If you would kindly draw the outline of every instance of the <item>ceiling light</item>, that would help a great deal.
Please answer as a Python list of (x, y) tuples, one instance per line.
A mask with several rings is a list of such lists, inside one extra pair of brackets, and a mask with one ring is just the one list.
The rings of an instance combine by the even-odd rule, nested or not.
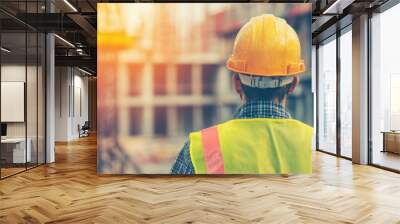
[(1, 46), (1, 51), (3, 51), (7, 53), (10, 53), (12, 51), (6, 48), (2, 47)]
[(74, 12), (78, 12), (78, 11), (68, 0), (64, 0), (64, 3), (68, 5)]
[[(336, 5), (342, 0), (337, 0), (325, 10), (324, 11), (322, 14), (331, 14), (332, 9), (336, 9), (334, 8), (338, 6)], [(338, 14), (337, 11), (336, 13)]]
[(88, 75), (92, 76), (93, 74), (85, 70), (78, 67), (78, 71), (79, 70), (84, 73)]
[(84, 49), (78, 48), (77, 47), (76, 51), (78, 55), (84, 55), (85, 54), (83, 50)]
[(75, 48), (75, 45), (74, 45), (70, 42), (60, 36), (56, 34), (53, 35), (62, 41), (66, 44), (73, 48)]
[(327, 15), (331, 14), (334, 15), (342, 14), (344, 9), (351, 5), (356, 0), (337, 0), (327, 8), (322, 14)]

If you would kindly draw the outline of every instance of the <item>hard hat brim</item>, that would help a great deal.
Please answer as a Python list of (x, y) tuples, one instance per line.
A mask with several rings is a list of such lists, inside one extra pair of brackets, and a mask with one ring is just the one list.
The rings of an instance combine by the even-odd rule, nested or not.
[(246, 71), (246, 69), (243, 69), (237, 68), (234, 66), (231, 58), (230, 57), (226, 63), (226, 65), (227, 69), (234, 72), (244, 74), (256, 76), (271, 77), (275, 77), (294, 76), (306, 74), (305, 73), (306, 70), (304, 64), (302, 64), (301, 69), (300, 69), (296, 71), (292, 71), (288, 73), (272, 74), (267, 74), (255, 71)]

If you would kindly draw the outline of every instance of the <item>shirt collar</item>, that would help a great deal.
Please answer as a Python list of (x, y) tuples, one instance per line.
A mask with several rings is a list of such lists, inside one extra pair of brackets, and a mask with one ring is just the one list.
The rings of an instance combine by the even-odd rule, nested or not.
[(289, 112), (280, 104), (274, 103), (273, 101), (259, 100), (254, 100), (245, 103), (238, 109), (234, 116), (235, 119), (239, 119), (264, 118), (291, 118), (291, 116)]

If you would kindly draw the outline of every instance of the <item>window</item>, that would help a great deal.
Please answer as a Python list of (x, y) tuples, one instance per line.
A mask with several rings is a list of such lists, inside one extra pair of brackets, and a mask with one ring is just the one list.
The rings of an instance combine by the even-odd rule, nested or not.
[[(18, 22), (12, 17), (1, 11), (0, 16), (7, 24), (2, 24), (2, 29), (0, 29), (0, 44), (1, 48), (0, 67), (1, 71), (0, 80), (1, 104), (0, 106), (1, 114), (2, 137), (14, 143), (0, 144), (0, 179), (37, 166), (41, 164), (45, 163), (45, 99), (45, 60), (46, 56), (45, 47), (46, 40), (45, 35), (32, 27), (28, 27)], [(18, 1), (19, 16), (23, 17), (25, 12), (34, 14), (42, 12), (39, 6), (44, 4), (44, 1), (39, 1), (31, 2)], [(1, 0), (1, 6), (5, 6), (11, 3), (3, 3)], [(15, 109), (10, 110), (11, 107)]]
[[(28, 134), (34, 136), (31, 125), (27, 126), (27, 119), (32, 124), (30, 119), (36, 117), (36, 113), (28, 116), (27, 112), (34, 112), (34, 110), (27, 111), (27, 98), (36, 97), (36, 91), (33, 76), (31, 70), (32, 67), (28, 65), (27, 58), (33, 54), (27, 54), (27, 45), (26, 43), (27, 33), (23, 32), (3, 32), (1, 35), (1, 47), (8, 50), (1, 50), (1, 83), (0, 87), (1, 93), (1, 123), (6, 126), (6, 131), (4, 135), (8, 139), (19, 139), (17, 144), (0, 144), (0, 157), (1, 177), (3, 178), (25, 170), (31, 164), (37, 162), (31, 160), (36, 158), (36, 152), (33, 157), (32, 151), (33, 147), (27, 148), (26, 146), (32, 143), (31, 138), (28, 138)], [(15, 105), (19, 105), (12, 110), (8, 109)], [(29, 78), (29, 88), (27, 88), (27, 78)], [(19, 96), (13, 98), (10, 96)], [(10, 101), (6, 99), (14, 99)]]
[(370, 109), (370, 118), (371, 122), (370, 127), (372, 146), (371, 158), (373, 164), (397, 170), (400, 170), (400, 107), (399, 103), (400, 87), (400, 74), (399, 59), (400, 45), (398, 41), (400, 38), (400, 32), (393, 27), (398, 27), (398, 21), (400, 21), (400, 4), (399, 4), (371, 18), (371, 23), (372, 35), (371, 39), (372, 43), (371, 66), (372, 69), (370, 82), (371, 88)]
[(215, 86), (217, 74), (218, 65), (204, 65), (202, 69), (202, 93), (205, 95), (211, 95), (215, 94)]
[(178, 122), (177, 121), (178, 127), (178, 132), (180, 136), (187, 136), (192, 130), (193, 132), (193, 106), (181, 106), (177, 108), (177, 112)]
[(132, 96), (137, 96), (141, 94), (142, 92), (142, 86), (143, 73), (142, 75), (143, 69), (143, 65), (141, 64), (131, 64), (128, 69), (129, 73), (128, 72), (129, 88), (129, 95)]
[(206, 128), (216, 124), (218, 119), (217, 118), (217, 109), (215, 105), (206, 105), (202, 106), (203, 123), (203, 127)]
[(192, 72), (191, 65), (183, 64), (177, 66), (177, 93), (186, 95), (187, 94), (191, 94), (192, 92)]
[(351, 30), (341, 35), (340, 40), (340, 123), (340, 139), (341, 145), (340, 147), (341, 155), (350, 158), (352, 157), (352, 34)]
[(164, 106), (154, 107), (154, 123), (153, 121), (154, 128), (154, 132), (155, 136), (162, 137), (166, 137), (167, 135), (167, 108)]
[(142, 130), (143, 111), (143, 108), (137, 107), (133, 107), (129, 109), (129, 134), (132, 136), (136, 136), (141, 135), (143, 131)]
[(167, 73), (166, 67), (167, 69), (166, 64), (155, 64), (153, 68), (153, 91), (154, 95), (166, 95), (167, 93), (167, 76), (166, 71)]
[(336, 108), (336, 78), (337, 74), (336, 69), (336, 40), (334, 36), (333, 40), (319, 46), (318, 51), (318, 106), (318, 149), (328, 152), (332, 153), (336, 153), (336, 131)]
[(390, 118), (389, 116), (390, 122), (390, 130), (400, 130), (400, 102), (399, 98), (400, 94), (400, 73), (398, 74), (391, 74), (390, 79)]

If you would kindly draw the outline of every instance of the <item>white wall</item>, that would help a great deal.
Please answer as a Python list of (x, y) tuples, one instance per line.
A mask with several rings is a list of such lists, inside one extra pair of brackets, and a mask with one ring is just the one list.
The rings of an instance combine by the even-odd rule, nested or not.
[[(18, 81), (25, 82), (25, 76), (26, 72), (25, 69), (25, 65), (2, 65), (1, 68), (1, 81)], [(25, 123), (23, 122), (13, 122), (7, 124), (7, 137), (25, 137)], [(6, 108), (1, 108), (1, 110), (6, 110)]]
[[(66, 67), (56, 67), (56, 80), (55, 87), (56, 85), (55, 98), (55, 141), (67, 141), (79, 138), (78, 128), (78, 124), (83, 125), (88, 119), (88, 78), (76, 68)], [(80, 110), (80, 105), (81, 107), (81, 113)]]
[[(14, 64), (11, 64), (7, 65), (2, 65), (1, 68), (1, 81), (4, 82), (13, 81), (24, 82), (26, 83), (25, 77), (26, 73), (26, 69), (25, 64), (23, 65)], [(25, 122), (8, 122), (7, 125), (7, 136), (10, 137), (25, 137)], [(28, 66), (27, 69), (29, 75), (33, 70), (36, 74), (36, 68), (32, 66)], [(27, 94), (28, 97), (36, 97), (36, 89), (35, 92), (30, 93), (29, 91)], [(34, 120), (30, 115), (32, 114), (28, 114), (28, 121)], [(1, 108), (1, 110), (7, 110), (7, 108)], [(30, 102), (31, 100), (26, 99)]]
[(69, 106), (68, 100), (69, 100), (68, 92), (69, 84), (70, 84), (68, 72), (69, 71), (67, 67), (56, 67), (55, 70), (55, 141), (64, 141), (68, 140), (68, 120), (69, 114), (68, 110)]
[(72, 137), (75, 138), (79, 137), (78, 128), (78, 124), (83, 125), (85, 121), (88, 121), (88, 77), (84, 76), (86, 77), (81, 76), (82, 73), (78, 73), (78, 76), (76, 73), (76, 69), (75, 71), (74, 80), (73, 84), (74, 88), (72, 99), (76, 100), (70, 104), (75, 106), (72, 108), (72, 112), (71, 127), (72, 127), (71, 132)]

